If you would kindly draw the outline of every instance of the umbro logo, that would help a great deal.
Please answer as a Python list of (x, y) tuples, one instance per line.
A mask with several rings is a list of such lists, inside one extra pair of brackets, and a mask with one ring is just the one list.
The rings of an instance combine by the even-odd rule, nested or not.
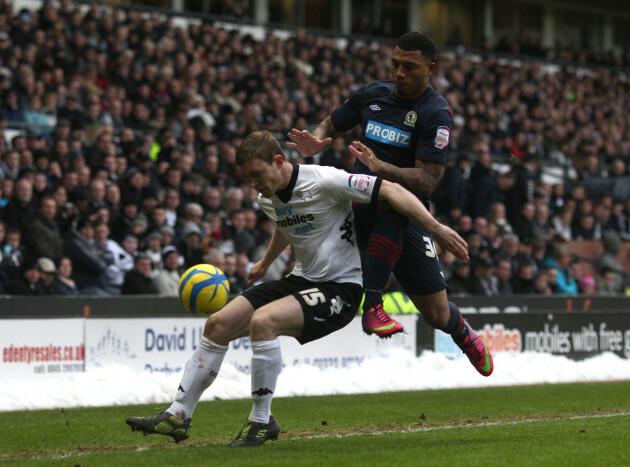
[(371, 109), (376, 111), (377, 110), (381, 110), (379, 106), (375, 104), (371, 105), (370, 106)]
[(260, 388), (252, 392), (252, 396), (253, 395), (263, 396), (269, 394), (274, 394), (272, 393), (274, 392), (267, 388)]

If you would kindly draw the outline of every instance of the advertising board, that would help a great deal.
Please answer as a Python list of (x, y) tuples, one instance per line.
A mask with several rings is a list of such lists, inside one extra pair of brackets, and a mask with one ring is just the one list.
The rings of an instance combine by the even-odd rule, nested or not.
[(1, 349), (0, 372), (4, 378), (79, 372), (84, 371), (84, 346), (83, 319), (77, 318), (60, 318), (58, 319), (10, 319), (1, 321), (0, 332), (0, 345)]
[[(482, 314), (469, 317), (469, 323), (484, 340), (493, 353), (504, 352), (539, 352), (565, 356), (575, 360), (580, 360), (605, 352), (612, 352), (622, 357), (630, 358), (630, 320), (627, 314), (605, 313), (532, 313), (518, 315), (502, 314)], [(418, 344), (418, 353), (427, 348), (454, 358), (459, 358), (461, 352), (449, 336), (441, 332), (427, 329), (423, 323), (419, 321), (417, 330)]]
[[(205, 318), (156, 318), (152, 319), (132, 318), (93, 318), (86, 320), (86, 365), (88, 369), (112, 363), (123, 364), (132, 369), (153, 372), (180, 373), (203, 333)], [(347, 327), (326, 337), (302, 346), (294, 338), (280, 337), (284, 365), (308, 364), (319, 368), (341, 368), (361, 364), (368, 356), (377, 355), (383, 348), (400, 347), (415, 353), (416, 338), (415, 334), (417, 315), (401, 316), (401, 321), (409, 332), (396, 335), (385, 342), (375, 336), (367, 336), (361, 331), (360, 317), (355, 318)], [(250, 374), (251, 341), (246, 337), (232, 341), (223, 363), (235, 366), (239, 371)]]

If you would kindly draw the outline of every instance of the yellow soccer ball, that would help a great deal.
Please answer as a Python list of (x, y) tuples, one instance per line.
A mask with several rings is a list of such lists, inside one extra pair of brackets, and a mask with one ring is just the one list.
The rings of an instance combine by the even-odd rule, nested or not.
[(188, 269), (181, 277), (179, 281), (178, 291), (179, 297), (182, 303), (187, 310), (200, 315), (206, 316), (220, 310), (227, 302), (229, 294), (229, 283), (225, 274), (221, 270), (214, 266), (209, 264), (199, 264)]

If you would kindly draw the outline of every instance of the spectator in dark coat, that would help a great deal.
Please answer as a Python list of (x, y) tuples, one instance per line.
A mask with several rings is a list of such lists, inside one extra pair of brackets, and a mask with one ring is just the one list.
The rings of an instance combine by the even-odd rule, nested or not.
[(473, 218), (481, 216), (486, 216), (491, 205), (498, 202), (504, 202), (506, 193), (514, 185), (514, 176), (510, 173), (502, 173), (497, 175), (489, 174), (479, 179), (473, 184), (469, 200), (470, 205), (469, 210), (470, 214)]
[(35, 216), (36, 211), (33, 205), (33, 186), (31, 182), (25, 178), (21, 178), (15, 183), (14, 190), (15, 193), (13, 197), (7, 204), (4, 210), (4, 218), (5, 224), (9, 227), (13, 227), (17, 229), (21, 232), (26, 232), (28, 226), (32, 221)]
[(24, 243), (29, 254), (34, 258), (45, 257), (49, 258), (55, 261), (61, 257), (63, 246), (63, 242), (56, 219), (57, 211), (57, 203), (52, 195), (44, 195), (41, 199), (39, 204), (37, 216), (33, 219), (25, 233), (24, 238)]
[(145, 254), (140, 254), (134, 258), (134, 268), (126, 273), (121, 292), (123, 295), (128, 294), (158, 294), (159, 292), (150, 276), (151, 268), (151, 258)]
[(520, 213), (514, 217), (511, 223), (514, 233), (517, 234), (521, 241), (531, 241), (535, 238), (534, 227), (535, 208), (534, 204), (530, 202), (525, 202), (522, 206)]
[(37, 267), (40, 273), (40, 278), (39, 282), (41, 286), (44, 295), (59, 295), (60, 292), (55, 283), (56, 274), (57, 272), (55, 264), (50, 258), (40, 257), (37, 261)]
[(10, 295), (32, 296), (47, 295), (40, 281), (40, 273), (36, 262), (31, 259), (27, 259), (22, 264), (20, 270), (20, 274), (9, 283), (6, 288), (6, 292)]
[(77, 290), (75, 281), (72, 278), (72, 263), (70, 259), (64, 256), (58, 262), (57, 273), (53, 283), (60, 295), (69, 295), (74, 296), (79, 295), (79, 291)]
[(470, 289), (469, 285), (470, 281), (470, 262), (464, 260), (456, 259), (453, 264), (453, 269), (451, 277), (448, 281), (448, 291), (449, 295), (456, 294), (470, 294)]
[(71, 259), (73, 266), (73, 278), (76, 282), (77, 288), (81, 294), (90, 295), (108, 295), (102, 287), (101, 278), (102, 273), (106, 270), (107, 264), (103, 258), (99, 255), (99, 250), (94, 241), (94, 230), (92, 222), (87, 219), (80, 219), (76, 228), (71, 229), (67, 235), (64, 250), (65, 255)]
[(472, 294), (476, 295), (495, 296), (499, 295), (496, 275), (494, 275), (494, 265), (492, 260), (488, 257), (482, 257), (477, 260), (476, 267), (476, 271), (471, 280), (471, 285), (470, 289)]
[(535, 285), (535, 269), (531, 262), (525, 261), (519, 261), (516, 273), (512, 278), (511, 282), (512, 284), (512, 290), (514, 294), (532, 294), (537, 293)]
[(498, 295), (504, 296), (513, 294), (512, 286), (510, 281), (512, 274), (512, 267), (511, 262), (509, 258), (501, 258), (496, 261), (495, 271), (495, 275), (497, 279), (497, 287)]

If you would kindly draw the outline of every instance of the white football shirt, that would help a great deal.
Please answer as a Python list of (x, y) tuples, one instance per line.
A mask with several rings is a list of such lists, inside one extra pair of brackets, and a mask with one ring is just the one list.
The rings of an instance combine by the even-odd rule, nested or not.
[(377, 177), (361, 174), (352, 174), (330, 167), (294, 164), (293, 174), (289, 185), (269, 198), (258, 196), (258, 202), (261, 208), (271, 219), (281, 234), (292, 246), (296, 261), (292, 274), (317, 282), (329, 281), (362, 284), (361, 265), (351, 205), (352, 201), (370, 203), (377, 196), (381, 181)]

